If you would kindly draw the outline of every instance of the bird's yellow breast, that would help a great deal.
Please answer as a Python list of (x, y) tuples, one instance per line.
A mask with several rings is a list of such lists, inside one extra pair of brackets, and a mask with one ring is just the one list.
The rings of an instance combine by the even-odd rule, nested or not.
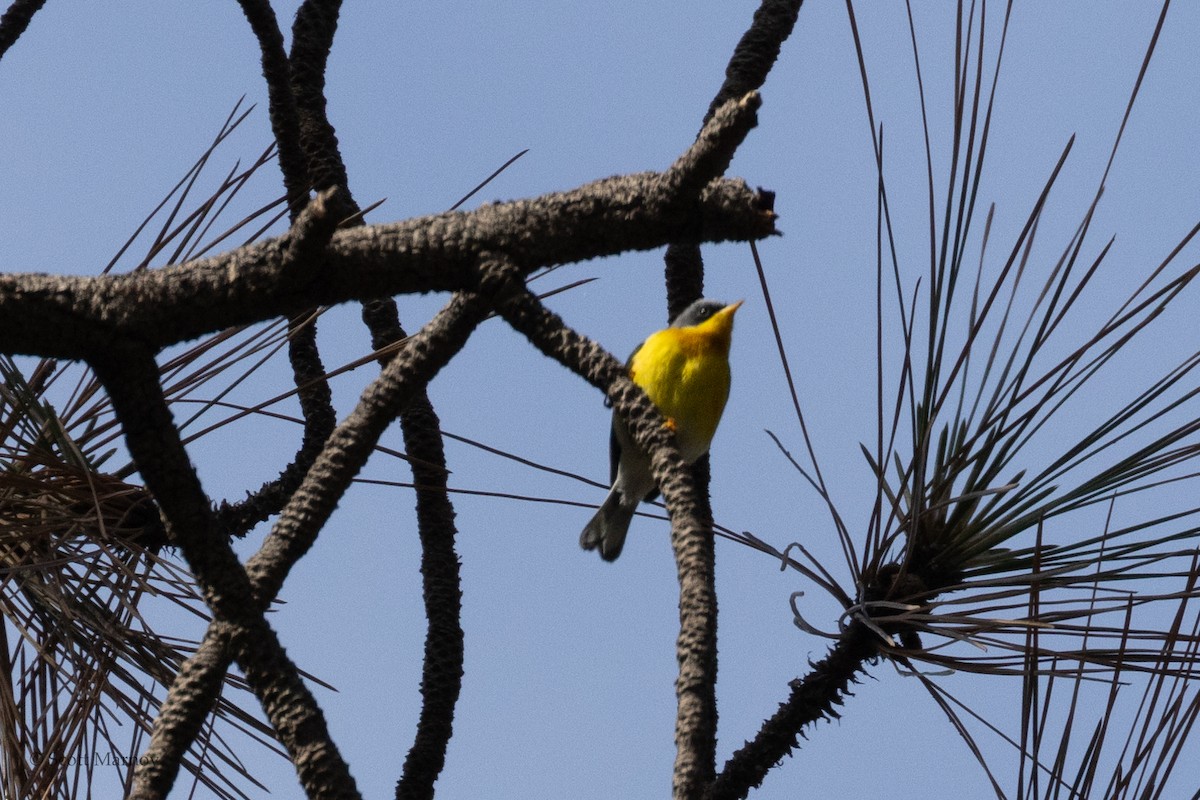
[(717, 327), (702, 324), (690, 327), (664, 329), (650, 336), (632, 357), (629, 366), (631, 379), (644, 389), (663, 415), (674, 423), (678, 443), (685, 460), (691, 462), (706, 452), (720, 420), (729, 393), (730, 377), (728, 358), (731, 331), (725, 326)]

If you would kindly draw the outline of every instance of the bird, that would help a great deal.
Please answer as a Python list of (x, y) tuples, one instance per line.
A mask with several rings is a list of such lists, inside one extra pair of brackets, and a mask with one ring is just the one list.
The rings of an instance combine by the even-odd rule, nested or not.
[[(727, 402), (731, 378), (729, 358), (734, 315), (744, 301), (727, 304), (709, 299), (699, 299), (687, 307), (664, 329), (653, 333), (633, 351), (626, 364), (630, 378), (643, 389), (665, 419), (665, 425), (675, 432), (677, 446), (684, 461), (690, 465), (707, 452)], [(658, 493), (648, 455), (637, 447), (619, 415), (614, 410), (610, 439), (610, 493), (580, 534), (580, 546), (585, 550), (598, 550), (603, 560), (612, 562), (621, 554), (634, 513), (640, 502), (653, 499)]]

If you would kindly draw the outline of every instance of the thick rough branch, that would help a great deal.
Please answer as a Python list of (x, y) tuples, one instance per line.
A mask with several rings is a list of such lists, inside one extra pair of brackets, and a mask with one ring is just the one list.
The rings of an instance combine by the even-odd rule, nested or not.
[(299, 116), (301, 140), (308, 164), (308, 172), (317, 190), (338, 186), (346, 191), (345, 202), (356, 207), (350, 192), (348, 175), (339, 151), (335, 130), (326, 113), (326, 67), (337, 29), (341, 0), (306, 0), (298, 10), (292, 26), (293, 42), (290, 58), (291, 68), (291, 89)]
[[(715, 689), (717, 669), (717, 601), (715, 589), (715, 550), (711, 526), (711, 505), (707, 497), (708, 459), (704, 457), (691, 474), (698, 490), (690, 495), (695, 501), (685, 518), (707, 521), (690, 532), (678, 525), (672, 528), (672, 542), (681, 590), (680, 631), (677, 643), (679, 670), (676, 685), (678, 704), (675, 735), (677, 751), (673, 774), (673, 793), (676, 798), (693, 798), (712, 781), (715, 768), (717, 712)], [(666, 179), (677, 176), (681, 192), (695, 191), (699, 180), (709, 181), (725, 172), (744, 136), (756, 123), (761, 97), (753, 92), (724, 104), (702, 130), (695, 143), (673, 167)], [(687, 292), (687, 304), (699, 297), (704, 283), (697, 239), (675, 239), (668, 251), (666, 270), (669, 305), (677, 307)], [(695, 263), (676, 260), (672, 251), (682, 240), (695, 256)], [(742, 131), (741, 137), (724, 133)]]
[[(681, 627), (679, 640), (680, 670), (676, 692), (681, 697), (676, 724), (677, 755), (673, 775), (673, 793), (676, 798), (696, 798), (711, 783), (715, 770), (717, 719), (716, 692), (717, 668), (715, 550), (711, 532), (705, 538), (681, 539), (672, 534), (683, 593), (692, 595), (689, 604), (681, 603)], [(729, 117), (753, 115), (758, 106), (758, 93), (795, 23), (802, 0), (763, 0), (750, 26), (738, 44), (726, 70), (726, 79), (709, 107), (694, 149), (706, 149), (713, 164), (712, 178), (725, 174), (737, 145), (726, 149), (702, 147), (706, 138), (713, 135), (714, 123)], [(703, 295), (704, 269), (699, 239), (672, 240), (663, 258), (669, 320), (678, 315), (683, 309)], [(693, 475), (699, 488), (697, 516), (711, 519), (711, 504), (708, 497), (709, 459), (707, 455), (695, 464)], [(689, 621), (684, 618), (685, 607), (701, 615)], [(690, 698), (689, 704), (682, 703), (685, 691)]]
[(761, 96), (756, 92), (751, 92), (742, 97), (725, 103), (704, 127), (696, 140), (663, 176), (663, 181), (670, 191), (685, 197), (698, 195), (708, 183), (724, 174), (745, 137), (757, 124), (757, 112), (762, 103)]
[(268, 91), (270, 121), (278, 152), (278, 160), (293, 217), (303, 204), (303, 200), (312, 184), (300, 144), (300, 125), (296, 105), (291, 88), (291, 66), (284, 48), (284, 41), (275, 13), (268, 0), (238, 0), (260, 48), (263, 74)]
[(237, 620), (251, 597), (250, 586), (243, 569), (232, 549), (217, 535), (209, 502), (188, 457), (163, 394), (152, 352), (136, 346), (114, 346), (106, 358), (94, 360), (92, 367), (108, 393), (114, 410), (120, 420), (130, 454), (165, 518), (172, 542), (180, 547), (194, 576), (204, 592), (205, 599), (216, 615)]
[(685, 470), (691, 486), (682, 496), (679, 512), (689, 525), (672, 525), (671, 537), (680, 588), (680, 626), (677, 642), (678, 675), (676, 680), (677, 712), (675, 735), (677, 750), (673, 773), (673, 797), (694, 799), (711, 781), (715, 772), (717, 713), (715, 686), (717, 671), (717, 599), (715, 587), (715, 547), (710, 504), (707, 493), (707, 459), (700, 475), (691, 469)]
[[(486, 317), (492, 301), (477, 294), (458, 295), (396, 355), (378, 378), (365, 390), (355, 411), (336, 429), (261, 548), (245, 565), (254, 598), (249, 606), (260, 615), (280, 589), (290, 569), (307, 552), (390, 423), (414, 396), (461, 348), (476, 325)], [(186, 662), (161, 709), (150, 745), (137, 770), (138, 800), (163, 797), (169, 789), (180, 759), (197, 734), (218, 693), (225, 671), (231, 662), (229, 630), (213, 624), (195, 656)], [(484, 286), (501, 287), (507, 278), (504, 270), (490, 271)]]
[[(236, 504), (222, 503), (217, 510), (218, 528), (224, 536), (240, 536), (279, 511), (298, 486), (336, 424), (331, 392), (319, 351), (316, 336), (315, 310), (310, 310), (289, 320), (288, 353), (304, 422), (304, 429), (300, 447), (293, 459), (274, 480), (268, 482)], [(325, 250), (337, 226), (336, 208), (340, 190), (332, 189), (317, 195), (298, 216), (288, 234), (281, 271), (299, 282), (310, 280), (321, 266)]]
[(790, 36), (804, 0), (763, 0), (759, 8), (755, 11), (751, 25), (742, 36), (727, 66), (725, 80), (712, 101), (704, 120), (705, 125), (728, 101), (761, 89), (781, 50), (783, 42)]
[(672, 538), (680, 583), (680, 632), (676, 649), (680, 667), (676, 688), (678, 707), (676, 734), (676, 797), (680, 791), (678, 775), (685, 775), (688, 785), (703, 788), (713, 772), (715, 716), (710, 677), (714, 673), (716, 617), (716, 598), (712, 586), (712, 524), (690, 468), (680, 458), (673, 435), (668, 431), (659, 412), (642, 390), (627, 377), (626, 370), (610, 353), (564, 325), (561, 319), (544, 308), (531, 293), (525, 292), (499, 307), (504, 318), (545, 354), (557, 360), (605, 392), (618, 413), (622, 415), (637, 445), (651, 454), (651, 466), (672, 519)]
[[(128, 449), (165, 517), (173, 541), (179, 545), (216, 618), (214, 625), (231, 640), (234, 654), (267, 717), (276, 730), (310, 795), (348, 800), (359, 797), (352, 777), (330, 738), (322, 713), (255, 602), (249, 578), (227, 542), (218, 535), (209, 503), (185, 451), (158, 380), (158, 370), (151, 353), (135, 345), (118, 346), (92, 364), (122, 424)], [(178, 762), (170, 764), (150, 764), (150, 771), (177, 772)]]
[(2, 57), (24, 32), (35, 14), (45, 4), (45, 0), (15, 0), (0, 18), (0, 57)]
[(877, 654), (878, 638), (863, 625), (857, 623), (850, 625), (824, 659), (813, 665), (810, 673), (804, 678), (793, 681), (791, 695), (764, 724), (753, 740), (749, 741), (729, 759), (705, 796), (705, 800), (733, 800), (747, 797), (750, 790), (761, 785), (767, 773), (798, 746), (798, 736), (805, 727), (823, 718), (836, 718), (838, 714), (835, 707), (841, 704), (850, 684), (863, 669), (866, 662)]
[[(753, 17), (752, 23), (740, 40), (726, 68), (726, 78), (711, 103), (705, 115), (700, 136), (708, 129), (710, 120), (731, 101), (761, 89), (780, 52), (783, 42), (791, 35), (803, 0), (763, 0)], [(668, 319), (672, 319), (692, 302), (703, 295), (703, 263), (698, 242), (672, 242), (665, 256), (665, 270), (668, 304)]]
[[(307, 281), (318, 265), (338, 220), (347, 215), (338, 211), (349, 200), (348, 188), (336, 193), (324, 192), (308, 206), (308, 213), (297, 218), (307, 199), (308, 188), (315, 184), (301, 141), (301, 120), (293, 87), (293, 68), (286, 53), (277, 18), (268, 0), (239, 0), (262, 53), (263, 74), (268, 90), (271, 125), (279, 155), (278, 160), (294, 224), (311, 220), (311, 206), (319, 204), (323, 236), (306, 236), (294, 225), (291, 250), (302, 271), (293, 270), (293, 282)], [(237, 503), (222, 503), (217, 513), (221, 530), (231, 536), (243, 536), (249, 529), (278, 512), (298, 486), (337, 421), (317, 341), (316, 309), (307, 309), (289, 318), (288, 355), (304, 422), (302, 442), (291, 462), (275, 477)]]
[(488, 253), (502, 253), (524, 273), (542, 267), (660, 246), (679, 240), (727, 241), (759, 239), (776, 233), (772, 194), (750, 190), (740, 179), (709, 182), (698, 199), (684, 197), (664, 185), (662, 173), (643, 173), (603, 179), (570, 192), (484, 206), (472, 212), (453, 212), (396, 223), (338, 231), (327, 248), (320, 274), (307, 281), (292, 282), (282, 268), (289, 236), (240, 248), (222, 255), (162, 269), (121, 275), (82, 277), (17, 274), (0, 276), (0, 351), (77, 359), (103, 353), (117, 334), (159, 348), (226, 328), (294, 314), (310, 307), (412, 292), (474, 290), (479, 280), (477, 264)]
[(135, 769), (133, 786), (127, 800), (166, 800), (176, 779), (183, 758), (207, 720), (214, 703), (221, 693), (226, 674), (232, 662), (232, 645), (227, 627), (211, 625), (195, 654), (184, 662), (171, 684), (166, 698), (161, 705), (155, 718), (149, 746), (140, 757)]
[(455, 548), (455, 514), (447, 492), (447, 470), (439, 419), (425, 392), (419, 392), (400, 415), (406, 454), (411, 458), (419, 533), (422, 549), (420, 569), (423, 581), (423, 598), (428, 622), (420, 688), (422, 703), (414, 741), (407, 755), (395, 794), (397, 800), (432, 800), (436, 781), (445, 765), (446, 752), (452, 735), (455, 709), (462, 685), (464, 653), (464, 634), (461, 624), (462, 597), (459, 560)]

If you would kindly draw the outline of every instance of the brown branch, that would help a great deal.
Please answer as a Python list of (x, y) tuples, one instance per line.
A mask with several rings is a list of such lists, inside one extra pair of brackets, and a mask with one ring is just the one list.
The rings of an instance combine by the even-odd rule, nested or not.
[(719, 108), (731, 100), (761, 89), (777, 59), (784, 41), (790, 36), (804, 0), (764, 0), (754, 14), (751, 25), (746, 31), (735, 48), (726, 69), (726, 78), (711, 103), (704, 120), (706, 125)]
[[(327, 247), (317, 275), (284, 274), (283, 264), (290, 235), (246, 246), (215, 257), (133, 274), (78, 277), (32, 274), (0, 274), (0, 351), (68, 358), (102, 357), (117, 337), (134, 339), (153, 349), (230, 327), (293, 314), (310, 307), (415, 292), (475, 290), (482, 258), (501, 253), (525, 275), (538, 268), (660, 246), (672, 241), (722, 241), (759, 239), (776, 233), (772, 194), (752, 191), (741, 180), (713, 180), (709, 170), (724, 159), (704, 154), (706, 146), (720, 150), (743, 138), (754, 115), (742, 111), (714, 117), (714, 136), (703, 136), (669, 172), (615, 176), (569, 191), (518, 201), (486, 205), (469, 212), (450, 212), (396, 223), (338, 231)], [(698, 198), (689, 192), (702, 184)]]
[[(803, 0), (764, 0), (755, 12), (751, 25), (742, 36), (726, 68), (726, 78), (710, 104), (703, 121), (701, 134), (723, 105), (761, 89), (780, 52), (783, 43), (793, 30)], [(668, 303), (668, 319), (672, 319), (691, 303), (703, 295), (704, 274), (702, 256), (697, 242), (672, 242), (664, 256), (666, 287)]]
[(0, 59), (4, 55), (26, 30), (32, 18), (45, 4), (45, 0), (14, 0), (0, 18)]
[(435, 782), (444, 767), (447, 747), (452, 736), (454, 713), (462, 685), (464, 650), (464, 635), (461, 625), (461, 590), (459, 561), (455, 548), (454, 510), (447, 492), (447, 472), (439, 419), (425, 392), (420, 392), (401, 414), (401, 422), (406, 452), (411, 459), (419, 534), (422, 546), (421, 568), (424, 601), (428, 623), (420, 688), (422, 703), (414, 742), (407, 755), (395, 794), (397, 800), (433, 800)]
[[(418, 529), (422, 547), (423, 594), (428, 622), (421, 688), (423, 701), (415, 739), (396, 789), (397, 798), (433, 798), (433, 785), (443, 768), (463, 672), (463, 633), (460, 622), (461, 596), (458, 559), (454, 547), (454, 512), (446, 487), (447, 473), (439, 420), (425, 390), (419, 389), (399, 417), (416, 487)], [(349, 193), (348, 178), (333, 126), (326, 115), (325, 70), (336, 29), (341, 0), (307, 0), (298, 11), (293, 27), (293, 90), (300, 111), (304, 146), (315, 186), (343, 186), (346, 200), (343, 216), (352, 217), (360, 210)], [(371, 334), (373, 350), (379, 351), (405, 338), (394, 299), (389, 297), (365, 301), (362, 316)]]
[[(680, 629), (677, 641), (678, 677), (675, 685), (678, 702), (675, 735), (677, 751), (673, 774), (673, 793), (676, 798), (693, 798), (712, 781), (715, 772), (717, 713), (715, 684), (717, 676), (717, 598), (715, 590), (715, 545), (713, 536), (711, 504), (708, 498), (709, 462), (706, 456), (690, 472), (697, 489), (689, 496), (695, 504), (687, 510), (686, 518), (703, 521), (693, 529), (677, 525), (672, 526), (672, 542), (680, 587)], [(746, 133), (756, 124), (761, 98), (756, 92), (724, 104), (704, 127), (695, 143), (670, 171), (688, 171), (689, 175), (681, 181), (681, 191), (697, 191), (699, 181), (709, 181), (725, 172)], [(743, 131), (741, 138), (723, 133), (727, 130)]]
[(232, 649), (227, 628), (210, 626), (196, 652), (184, 662), (174, 679), (154, 721), (150, 744), (141, 756), (135, 769), (133, 784), (128, 800), (165, 800), (174, 783), (184, 756), (195, 740), (220, 694), (226, 674), (232, 662)]
[[(115, 347), (91, 364), (110, 397), (114, 411), (121, 420), (130, 454), (165, 516), (172, 541), (180, 547), (213, 612), (217, 629), (229, 639), (236, 659), (290, 757), (309, 796), (357, 799), (358, 793), (346, 765), (330, 739), (322, 713), (256, 604), (248, 576), (227, 542), (219, 536), (207, 498), (190, 463), (162, 391), (153, 354), (133, 343)], [(178, 763), (150, 767), (178, 770)]]
[[(291, 85), (299, 116), (301, 141), (308, 165), (308, 172), (318, 190), (338, 185), (347, 191), (344, 200), (347, 209), (358, 210), (349, 189), (349, 178), (340, 154), (334, 128), (326, 113), (325, 77), (328, 58), (336, 32), (341, 0), (306, 0), (298, 10), (292, 26), (293, 39), (290, 60), (292, 66)], [(344, 216), (348, 216), (354, 211), (348, 210)]]
[(680, 624), (676, 650), (679, 669), (676, 681), (677, 709), (675, 736), (677, 751), (673, 771), (673, 797), (697, 799), (714, 778), (718, 716), (716, 700), (718, 611), (715, 584), (715, 545), (712, 523), (711, 503), (708, 496), (709, 460), (705, 456), (697, 468), (687, 470), (694, 489), (687, 495), (687, 517), (699, 523), (686, 527), (673, 524), (671, 538), (680, 586), (679, 618)]
[(291, 66), (284, 48), (284, 40), (274, 11), (267, 0), (238, 0), (260, 48), (263, 75), (268, 91), (269, 117), (278, 152), (278, 158), (293, 219), (303, 206), (313, 182), (308, 171), (300, 139), (300, 120), (291, 87)]
[[(459, 562), (455, 549), (455, 516), (447, 485), (448, 476), (440, 422), (425, 389), (419, 389), (401, 413), (400, 423), (416, 492), (418, 531), (422, 547), (421, 566), (425, 611), (428, 622), (420, 688), (422, 703), (414, 741), (407, 756), (395, 791), (396, 798), (432, 798), (436, 781), (444, 767), (446, 751), (453, 732), (453, 719), (463, 680), (464, 634), (461, 625), (461, 588)], [(372, 335), (372, 346), (376, 351), (405, 338), (394, 300), (387, 298), (363, 304), (363, 319)]]
[[(523, 333), (546, 354), (559, 360), (606, 392), (616, 409), (626, 420), (637, 444), (650, 454), (655, 476), (672, 517), (672, 541), (680, 586), (680, 630), (677, 642), (679, 669), (676, 690), (678, 704), (675, 735), (677, 750), (673, 783), (674, 797), (696, 797), (711, 782), (715, 769), (716, 725), (716, 596), (714, 588), (714, 551), (711, 514), (705, 495), (697, 488), (696, 475), (679, 461), (672, 437), (664, 433), (661, 417), (639, 388), (630, 382), (620, 364), (607, 353), (569, 329), (528, 293), (500, 310), (512, 326)], [(685, 197), (710, 191), (713, 179), (726, 169), (737, 147), (755, 124), (760, 100), (753, 92), (722, 107), (700, 134), (696, 142), (660, 180)], [(683, 234), (671, 241), (694, 241), (701, 237)]]
[(499, 307), (504, 318), (545, 354), (559, 361), (605, 392), (617, 413), (622, 416), (638, 447), (651, 454), (651, 468), (670, 512), (680, 585), (680, 631), (677, 650), (681, 670), (676, 685), (678, 708), (676, 735), (677, 750), (676, 797), (695, 786), (697, 792), (706, 785), (705, 772), (711, 778), (715, 744), (715, 707), (709, 698), (715, 648), (716, 607), (711, 578), (712, 565), (703, 552), (712, 548), (711, 520), (704, 512), (693, 474), (679, 456), (674, 439), (655, 406), (627, 376), (625, 368), (604, 349), (564, 325), (561, 319), (544, 308), (532, 294), (525, 292)]
[(838, 718), (837, 706), (841, 705), (850, 684), (864, 668), (866, 661), (877, 654), (878, 639), (875, 634), (859, 623), (852, 623), (823, 660), (813, 665), (810, 673), (804, 678), (793, 681), (790, 697), (762, 727), (754, 739), (735, 752), (704, 796), (706, 800), (729, 800), (746, 797), (751, 789), (760, 786), (768, 772), (795, 748), (799, 746), (798, 736), (805, 727), (823, 718)]
[(770, 193), (753, 192), (742, 181), (722, 180), (708, 184), (698, 200), (685, 200), (665, 190), (659, 173), (644, 173), (601, 180), (573, 191), (389, 224), (338, 231), (330, 244), (320, 273), (308, 281), (292, 281), (282, 270), (285, 236), (186, 264), (131, 274), (84, 277), (19, 274), (0, 275), (0, 351), (77, 359), (104, 353), (116, 332), (157, 348), (229, 327), (294, 314), (309, 307), (404, 293), (470, 290), (478, 283), (478, 260), (486, 253), (504, 253), (524, 274), (541, 267), (634, 250), (651, 249), (682, 238), (721, 241), (758, 239), (776, 233)]
[[(309, 308), (289, 318), (288, 354), (304, 423), (301, 445), (292, 460), (275, 479), (268, 481), (237, 504), (223, 503), (218, 511), (218, 523), (227, 535), (239, 536), (279, 511), (295, 490), (336, 423), (331, 393), (317, 343), (315, 309)], [(274, 11), (266, 0), (239, 0), (261, 50), (263, 74), (268, 88), (270, 119), (292, 220), (296, 221), (307, 200), (309, 187), (313, 184), (301, 146), (300, 121), (291, 85), (292, 72)], [(345, 216), (338, 211), (346, 192), (322, 196), (322, 212), (331, 223), (320, 247), (322, 253), (338, 220)], [(303, 272), (312, 273), (319, 262), (313, 257)]]
[(108, 394), (115, 413), (121, 421), (130, 454), (165, 518), (172, 542), (181, 548), (193, 574), (204, 590), (206, 600), (218, 616), (237, 620), (251, 595), (244, 571), (231, 548), (216, 535), (211, 510), (198, 478), (188, 459), (161, 388), (158, 371), (151, 352), (132, 344), (115, 344), (103, 358), (97, 358), (90, 364)]
[[(254, 593), (253, 608), (260, 613), (278, 592), (292, 566), (307, 552), (393, 418), (460, 349), (473, 329), (488, 313), (491, 301), (474, 293), (455, 296), (447, 307), (417, 333), (363, 393), (354, 412), (338, 426), (263, 545), (245, 566)], [(194, 739), (219, 692), (221, 677), (230, 664), (230, 638), (225, 628), (211, 626), (196, 655), (186, 663), (164, 702), (150, 745), (139, 764), (136, 776), (139, 800), (166, 797), (181, 758)], [(488, 269), (485, 284), (496, 290), (508, 279), (503, 269)]]
[[(336, 424), (331, 393), (317, 346), (315, 324), (308, 313), (290, 320), (289, 356), (304, 421), (304, 430), (299, 451), (277, 478), (266, 483), (237, 504), (222, 503), (217, 511), (218, 528), (224, 536), (239, 536), (279, 511), (294, 492)], [(284, 250), (281, 271), (296, 280), (310, 280), (322, 263), (325, 250), (340, 218), (335, 212), (337, 191), (331, 190), (319, 195), (301, 212), (288, 235), (288, 244)]]
[[(717, 664), (717, 601), (715, 589), (715, 549), (710, 526), (708, 536), (688, 540), (673, 538), (682, 592), (691, 596), (686, 605), (681, 599), (681, 625), (677, 651), (681, 666), (676, 690), (681, 699), (676, 724), (677, 755), (673, 781), (675, 798), (695, 798), (712, 779), (715, 771), (717, 717), (716, 694)], [(796, 21), (802, 0), (763, 0), (750, 26), (737, 45), (726, 70), (726, 78), (707, 111), (696, 143), (713, 134), (713, 123), (723, 116), (734, 113), (750, 99), (758, 108), (758, 93)], [(704, 269), (699, 239), (679, 239), (671, 241), (664, 255), (664, 274), (669, 320), (703, 295)], [(711, 521), (711, 502), (708, 495), (710, 460), (706, 454), (693, 467), (693, 476), (699, 489), (697, 515)], [(735, 144), (722, 160), (714, 153), (710, 179), (725, 174), (736, 148)], [(693, 609), (694, 619), (684, 619), (684, 608)], [(681, 700), (687, 694), (688, 705)]]

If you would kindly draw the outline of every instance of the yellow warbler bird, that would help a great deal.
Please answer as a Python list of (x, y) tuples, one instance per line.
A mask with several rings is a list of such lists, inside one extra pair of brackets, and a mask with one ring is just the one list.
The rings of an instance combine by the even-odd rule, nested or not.
[[(627, 365), (631, 379), (647, 393), (676, 435), (677, 446), (684, 461), (691, 464), (707, 452), (727, 401), (730, 383), (729, 355), (734, 315), (742, 301), (730, 305), (702, 298), (689, 306), (666, 328), (651, 335), (630, 355)], [(639, 503), (658, 495), (648, 456), (635, 445), (623, 422), (614, 411), (610, 441), (610, 479), (613, 483), (606, 499), (581, 534), (580, 543), (585, 550), (599, 549), (602, 559), (613, 562), (620, 554), (633, 516)]]

